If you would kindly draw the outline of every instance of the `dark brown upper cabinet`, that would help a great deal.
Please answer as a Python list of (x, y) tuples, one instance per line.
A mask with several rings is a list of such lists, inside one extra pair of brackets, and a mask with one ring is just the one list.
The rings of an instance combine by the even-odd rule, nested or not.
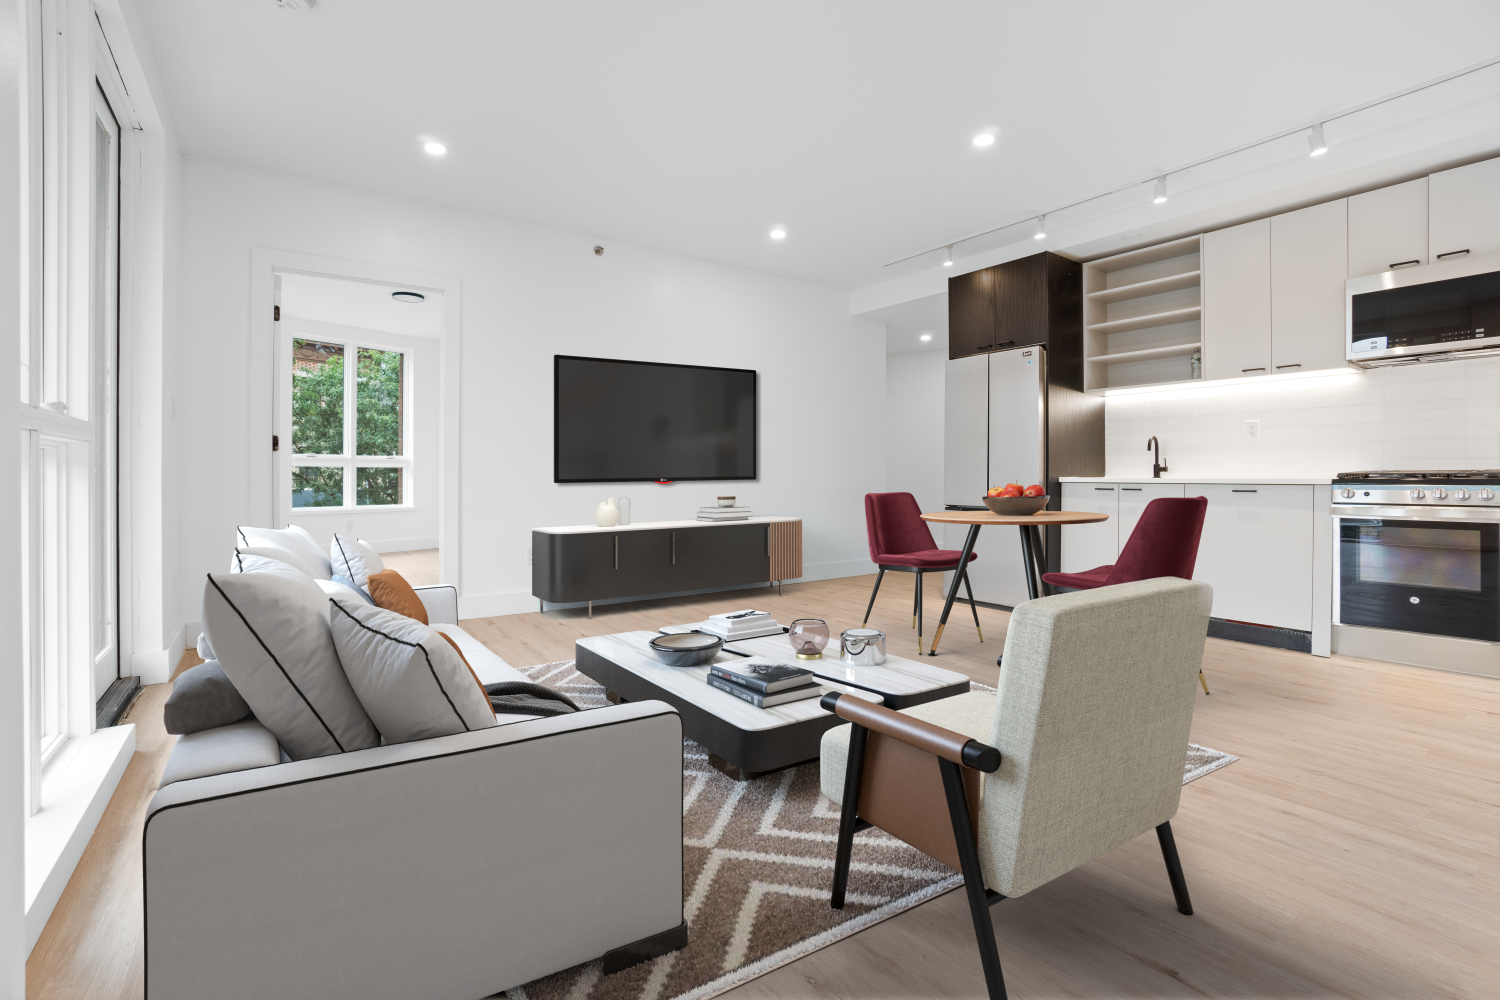
[(950, 359), (1038, 344), (1056, 347), (1062, 338), (1081, 344), (1081, 264), (1054, 253), (1045, 252), (949, 278), (949, 329)]

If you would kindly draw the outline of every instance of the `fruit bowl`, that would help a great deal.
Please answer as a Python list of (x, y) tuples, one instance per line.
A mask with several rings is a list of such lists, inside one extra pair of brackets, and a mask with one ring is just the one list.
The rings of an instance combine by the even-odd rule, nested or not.
[(998, 515), (1009, 516), (1033, 515), (1044, 509), (1049, 501), (1049, 495), (1030, 497), (983, 497), (983, 502), (990, 511)]

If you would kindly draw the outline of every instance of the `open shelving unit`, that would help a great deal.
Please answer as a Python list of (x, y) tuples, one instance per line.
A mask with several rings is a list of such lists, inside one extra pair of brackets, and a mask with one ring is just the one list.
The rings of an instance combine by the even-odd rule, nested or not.
[(1191, 357), (1202, 352), (1201, 245), (1196, 236), (1083, 264), (1085, 389), (1096, 391), (1119, 387), (1189, 381), (1192, 377)]

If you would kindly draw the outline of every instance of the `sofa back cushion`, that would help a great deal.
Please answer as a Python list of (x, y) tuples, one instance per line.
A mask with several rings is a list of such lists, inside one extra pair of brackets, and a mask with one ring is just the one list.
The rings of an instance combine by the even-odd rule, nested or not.
[(263, 725), (274, 734), (291, 759), (298, 760), (379, 745), (379, 735), (352, 688), (336, 652), (327, 616), (327, 600), (316, 582), (308, 577), (259, 572), (208, 576), (204, 597), (203, 612), (206, 631), (224, 672)]
[(334, 600), (331, 615), (333, 640), (354, 690), (379, 731), (389, 743), (399, 743), (478, 730), (497, 725), (487, 697), (463, 659), (445, 637), (427, 625), (400, 614), (367, 605)]
[(163, 719), (167, 734), (181, 735), (224, 726), (240, 721), (250, 715), (250, 708), (229, 679), (218, 662), (212, 659), (192, 667), (178, 675), (173, 684), (171, 693), (164, 706)]
[(230, 573), (274, 572), (299, 574), (317, 580), (311, 566), (291, 551), (267, 544), (236, 547), (229, 568)]
[(274, 529), (245, 526), (237, 528), (236, 547), (250, 547), (268, 545), (289, 551), (295, 555), (300, 564), (304, 564), (311, 575), (319, 579), (331, 578), (332, 571), (328, 555), (316, 541), (311, 534), (301, 527), (293, 525), (283, 529)]
[(329, 554), (332, 573), (352, 581), (356, 588), (368, 592), (368, 575), (383, 571), (385, 567), (378, 553), (366, 542), (348, 535), (336, 533), (330, 545)]

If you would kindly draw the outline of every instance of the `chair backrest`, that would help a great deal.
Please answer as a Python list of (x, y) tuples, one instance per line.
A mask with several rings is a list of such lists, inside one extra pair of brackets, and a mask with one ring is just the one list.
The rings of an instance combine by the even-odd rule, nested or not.
[(879, 562), (881, 556), (933, 550), (937, 548), (927, 523), (920, 518), (921, 510), (912, 494), (903, 492), (866, 494), (865, 503), (869, 544), (872, 561)]
[(1107, 578), (1105, 586), (1161, 577), (1192, 578), (1208, 501), (1202, 496), (1191, 498), (1158, 498), (1148, 503)]
[(1212, 596), (1209, 585), (1175, 578), (1161, 578), (1028, 601), (1014, 609), (1009, 625), (990, 741), (1003, 753), (1000, 770), (985, 776), (979, 826), (979, 846), (987, 886), (1007, 896), (1018, 896), (1173, 818), (1178, 804)]

